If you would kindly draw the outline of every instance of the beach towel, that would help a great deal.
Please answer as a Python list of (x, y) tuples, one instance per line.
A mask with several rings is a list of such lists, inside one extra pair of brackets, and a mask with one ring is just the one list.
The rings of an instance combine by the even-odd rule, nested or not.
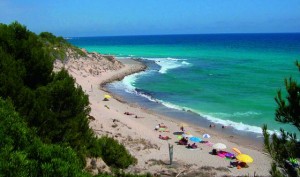
[(222, 158), (225, 158), (227, 153), (229, 152), (223, 151), (219, 151), (217, 155)]
[(167, 129), (165, 128), (159, 128), (158, 131), (161, 132), (171, 132)]
[(186, 148), (189, 150), (199, 150), (199, 148), (193, 148), (195, 149), (191, 148)]
[(212, 147), (213, 145), (213, 143), (212, 143), (208, 141), (209, 142), (203, 143), (206, 145)]
[(167, 140), (172, 139), (170, 137), (166, 136), (167, 137), (159, 136), (159, 139), (163, 140)]
[(227, 152), (225, 155), (225, 157), (231, 159), (235, 157), (235, 155), (231, 153)]

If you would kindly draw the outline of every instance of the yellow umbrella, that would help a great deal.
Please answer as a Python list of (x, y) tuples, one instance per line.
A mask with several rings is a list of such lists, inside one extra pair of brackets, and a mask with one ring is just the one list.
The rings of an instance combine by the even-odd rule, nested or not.
[(249, 155), (245, 154), (240, 154), (236, 156), (236, 159), (242, 162), (249, 163), (253, 162), (253, 160)]
[(236, 148), (232, 148), (232, 150), (238, 154), (241, 154), (241, 151), (240, 150)]
[(111, 98), (111, 96), (107, 94), (103, 96), (105, 97), (103, 98), (107, 98), (107, 99)]

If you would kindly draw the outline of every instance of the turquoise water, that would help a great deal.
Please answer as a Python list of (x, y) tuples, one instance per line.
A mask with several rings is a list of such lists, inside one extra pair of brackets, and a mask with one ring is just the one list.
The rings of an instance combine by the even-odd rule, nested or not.
[(228, 34), (226, 35), (185, 35), (163, 36), (135, 36), (113, 37), (73, 38), (70, 42), (89, 51), (94, 51), (106, 54), (112, 54), (118, 57), (132, 57), (152, 61), (147, 71), (127, 77), (120, 83), (116, 83), (116, 87), (122, 88), (124, 91), (144, 97), (174, 109), (185, 110), (190, 110), (199, 114), (210, 121), (233, 127), (239, 130), (260, 133), (262, 124), (267, 124), (270, 130), (277, 131), (282, 127), (290, 131), (297, 131), (294, 127), (278, 123), (274, 119), (276, 105), (274, 98), (279, 89), (284, 90), (284, 78), (292, 76), (299, 81), (299, 73), (294, 63), (300, 56), (300, 34)]

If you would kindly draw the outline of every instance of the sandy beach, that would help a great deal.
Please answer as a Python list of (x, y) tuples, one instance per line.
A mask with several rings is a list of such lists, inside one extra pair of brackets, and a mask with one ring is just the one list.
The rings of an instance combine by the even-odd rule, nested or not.
[[(116, 60), (112, 57), (104, 57), (99, 54), (89, 52), (88, 57), (77, 59), (70, 59), (63, 64), (57, 61), (54, 68), (59, 69), (64, 66), (89, 97), (91, 111), (90, 116), (90, 126), (98, 136), (108, 136), (113, 137), (123, 144), (129, 151), (133, 155), (138, 159), (138, 163), (134, 166), (129, 167), (126, 171), (131, 172), (159, 174), (163, 176), (179, 176), (189, 174), (192, 176), (201, 176), (201, 174), (205, 174), (209, 176), (233, 176), (250, 175), (269, 176), (269, 172), (271, 160), (267, 154), (263, 152), (262, 147), (259, 143), (255, 143), (249, 142), (242, 137), (235, 137), (220, 133), (209, 128), (197, 127), (189, 124), (185, 127), (185, 132), (201, 138), (206, 133), (210, 134), (212, 138), (204, 138), (203, 140), (211, 142), (206, 144), (201, 143), (197, 143), (198, 149), (189, 149), (182, 145), (177, 145), (178, 138), (177, 137), (180, 132), (180, 121), (153, 112), (140, 107), (134, 104), (129, 104), (124, 100), (118, 96), (112, 95), (102, 88), (103, 84), (117, 80), (121, 80), (125, 76), (137, 72), (141, 72), (147, 68), (141, 63), (132, 59)], [(227, 146), (226, 151), (233, 153), (232, 148), (237, 148), (243, 153), (250, 155), (255, 161), (249, 164), (249, 167), (240, 169), (234, 168), (229, 168), (230, 160), (214, 155), (209, 154), (214, 149), (210, 146), (215, 143), (222, 143)], [(173, 164), (169, 166), (169, 145), (173, 145)], [(155, 128), (158, 124), (164, 124), (169, 128), (164, 132), (156, 131)], [(166, 140), (160, 140), (159, 135), (168, 136), (172, 139)], [(109, 94), (113, 97), (107, 101), (103, 100), (105, 94)], [(125, 112), (133, 113), (126, 116)]]

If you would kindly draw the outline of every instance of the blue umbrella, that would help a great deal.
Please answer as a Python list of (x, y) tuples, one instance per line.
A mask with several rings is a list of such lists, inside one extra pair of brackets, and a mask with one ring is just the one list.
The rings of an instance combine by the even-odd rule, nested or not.
[(203, 140), (201, 138), (197, 137), (192, 137), (191, 136), (190, 141), (197, 142), (201, 142)]

